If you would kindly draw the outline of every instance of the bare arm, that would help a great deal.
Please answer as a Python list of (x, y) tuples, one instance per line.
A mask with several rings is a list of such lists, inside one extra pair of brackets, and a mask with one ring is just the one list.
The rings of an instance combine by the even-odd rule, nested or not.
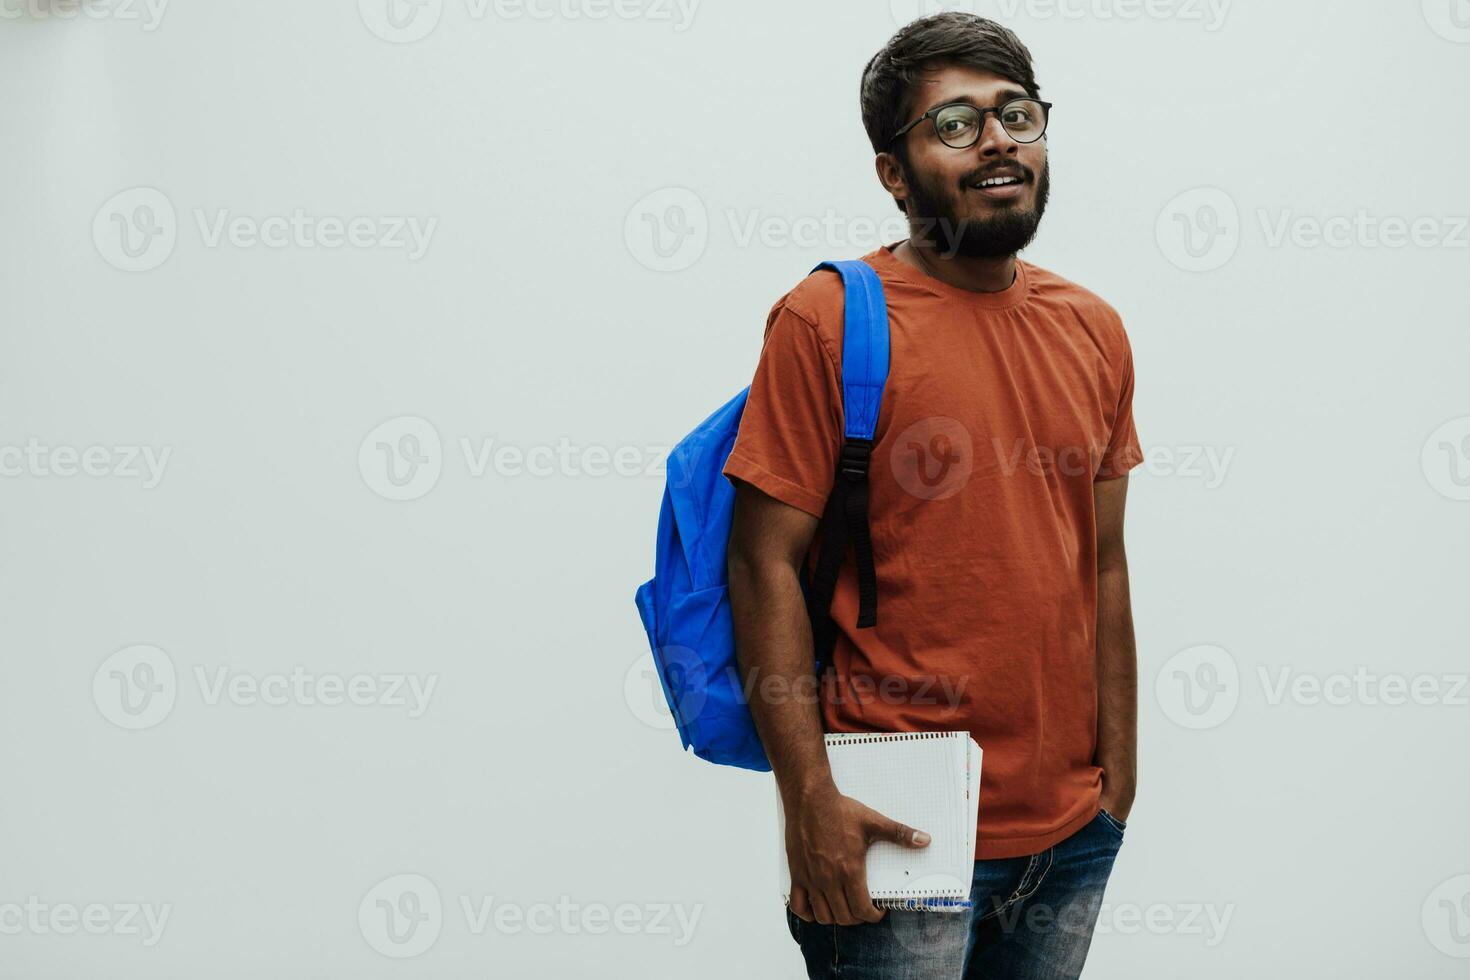
[[(823, 734), (812, 667), (813, 638), (798, 575), (818, 523), (815, 518), (742, 482), (738, 487), (728, 554), (729, 581), (738, 659), (751, 700), (752, 713), (785, 803), (833, 787), (822, 738)], [(763, 682), (770, 697), (762, 697)]]
[(1101, 806), (1121, 820), (1126, 820), (1132, 806), (1136, 789), (1137, 711), (1137, 663), (1124, 538), (1124, 515), (1128, 480), (1126, 476), (1093, 483), (1096, 520), (1097, 550), (1097, 646), (1098, 703), (1096, 764), (1104, 770)]
[(813, 638), (798, 575), (818, 523), (817, 519), (742, 482), (738, 486), (728, 554), (729, 584), (737, 651), (754, 720), (773, 770), (787, 818), (787, 854), (792, 876), (791, 911), (805, 920), (846, 925), (880, 920), (884, 912), (872, 904), (866, 887), (865, 864), (867, 847), (877, 839), (889, 839), (906, 846), (925, 846), (929, 838), (837, 792), (826, 757), (813, 663)]

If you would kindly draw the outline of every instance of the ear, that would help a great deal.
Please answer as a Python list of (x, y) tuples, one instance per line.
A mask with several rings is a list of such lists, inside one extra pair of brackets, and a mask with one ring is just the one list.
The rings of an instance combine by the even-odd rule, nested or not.
[(875, 158), (875, 170), (880, 181), (886, 191), (896, 200), (906, 201), (908, 197), (907, 180), (903, 167), (896, 155), (888, 152), (881, 152)]

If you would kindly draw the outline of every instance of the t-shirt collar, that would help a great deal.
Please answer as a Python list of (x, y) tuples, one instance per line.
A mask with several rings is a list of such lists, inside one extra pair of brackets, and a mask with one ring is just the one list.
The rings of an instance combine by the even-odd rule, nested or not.
[(895, 242), (880, 247), (867, 258), (880, 273), (892, 276), (942, 297), (966, 304), (975, 308), (994, 310), (1007, 309), (1018, 305), (1025, 300), (1028, 292), (1028, 276), (1025, 262), (1017, 258), (1015, 264), (1015, 276), (1010, 286), (1000, 291), (988, 292), (968, 290), (948, 284), (896, 258), (891, 251), (902, 242)]

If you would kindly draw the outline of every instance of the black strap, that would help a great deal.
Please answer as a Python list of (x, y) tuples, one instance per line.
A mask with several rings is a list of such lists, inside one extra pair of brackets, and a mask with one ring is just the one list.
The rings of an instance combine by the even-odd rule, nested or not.
[(822, 675), (830, 662), (838, 628), (829, 613), (839, 571), (850, 541), (855, 556), (859, 595), (858, 629), (876, 625), (877, 601), (876, 573), (869, 525), (868, 474), (872, 440), (847, 438), (843, 444), (836, 477), (822, 520), (822, 544), (808, 594), (808, 613), (812, 624), (818, 676)]

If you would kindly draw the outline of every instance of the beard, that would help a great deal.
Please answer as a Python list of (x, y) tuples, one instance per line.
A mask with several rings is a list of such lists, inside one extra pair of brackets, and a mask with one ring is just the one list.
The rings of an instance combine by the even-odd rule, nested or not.
[(922, 174), (912, 172), (906, 163), (904, 167), (911, 193), (906, 202), (910, 225), (920, 231), (919, 240), (936, 248), (944, 255), (977, 258), (998, 258), (1013, 255), (1031, 243), (1038, 229), (1049, 195), (1049, 159), (1038, 177), (1026, 167), (1026, 182), (1036, 184), (1034, 208), (1023, 208), (1015, 201), (994, 207), (986, 217), (960, 216), (959, 208), (968, 187), (981, 176), (978, 172), (966, 176), (954, 191), (946, 192), (938, 180), (926, 180)]

